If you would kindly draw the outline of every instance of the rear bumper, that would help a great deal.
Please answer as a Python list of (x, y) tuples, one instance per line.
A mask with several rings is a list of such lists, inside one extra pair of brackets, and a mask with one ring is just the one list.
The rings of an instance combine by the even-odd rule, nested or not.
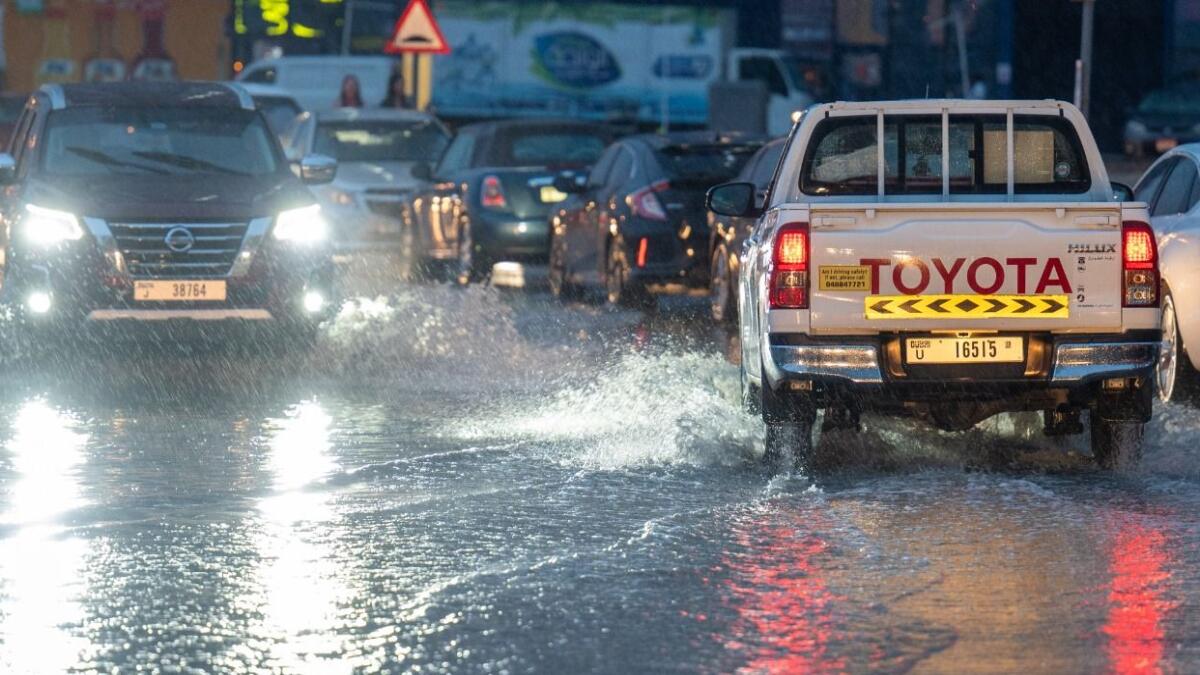
[(765, 353), (764, 367), (769, 387), (776, 388), (788, 380), (841, 387), (910, 387), (924, 384), (934, 388), (948, 384), (968, 388), (975, 384), (981, 387), (1030, 388), (1069, 388), (1087, 385), (1106, 379), (1148, 377), (1156, 365), (1160, 344), (1152, 332), (1137, 332), (1088, 339), (1076, 337), (1056, 339), (1050, 345), (1049, 363), (1036, 372), (1023, 376), (982, 377), (974, 381), (958, 376), (941, 379), (928, 375), (919, 378), (897, 377), (885, 347), (879, 339), (843, 343), (812, 340), (806, 344), (771, 344)]
[(472, 233), (477, 252), (490, 260), (513, 260), (525, 262), (536, 262), (548, 259), (549, 249), (549, 217), (536, 215), (528, 218), (520, 218), (515, 215), (485, 212), (481, 214), (472, 214)]

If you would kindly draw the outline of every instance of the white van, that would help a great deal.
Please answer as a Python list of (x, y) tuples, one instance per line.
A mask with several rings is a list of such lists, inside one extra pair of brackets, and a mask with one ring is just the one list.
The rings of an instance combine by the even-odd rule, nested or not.
[(387, 56), (285, 56), (260, 60), (249, 65), (238, 75), (237, 80), (242, 83), (275, 85), (291, 92), (305, 110), (318, 111), (336, 107), (343, 79), (349, 74), (359, 78), (364, 105), (377, 106), (385, 99), (388, 80), (396, 60)]

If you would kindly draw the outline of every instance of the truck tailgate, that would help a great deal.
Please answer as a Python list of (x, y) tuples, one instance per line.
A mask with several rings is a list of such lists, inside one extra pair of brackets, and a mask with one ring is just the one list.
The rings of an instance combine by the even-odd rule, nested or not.
[(937, 330), (1001, 330), (1104, 331), (1121, 329), (1122, 319), (1121, 213), (1120, 204), (1049, 205), (1043, 204), (956, 204), (889, 205), (871, 209), (820, 207), (810, 212), (812, 270), (811, 329), (814, 333), (915, 332)]

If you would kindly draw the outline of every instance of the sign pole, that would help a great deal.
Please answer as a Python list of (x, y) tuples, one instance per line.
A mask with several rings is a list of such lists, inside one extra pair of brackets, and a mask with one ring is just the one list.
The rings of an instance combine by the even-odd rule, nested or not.
[[(385, 53), (404, 55), (400, 72), (404, 73), (406, 94), (411, 91), (411, 105), (413, 109), (423, 110), (431, 98), (432, 78), (432, 64), (429, 60), (430, 54), (449, 54), (451, 49), (428, 5), (428, 0), (409, 0), (408, 5), (397, 22), (391, 39), (384, 49)], [(422, 76), (422, 69), (428, 71)]]

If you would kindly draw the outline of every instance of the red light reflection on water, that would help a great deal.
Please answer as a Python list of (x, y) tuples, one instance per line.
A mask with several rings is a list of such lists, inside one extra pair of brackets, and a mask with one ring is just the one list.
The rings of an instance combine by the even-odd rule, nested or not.
[(820, 559), (828, 548), (827, 542), (812, 531), (815, 524), (794, 514), (792, 523), (736, 522), (733, 533), (736, 544), (725, 556), (724, 566), (731, 574), (724, 584), (729, 596), (727, 603), (738, 613), (732, 636), (724, 643), (727, 648), (749, 658), (741, 670), (759, 673), (799, 673), (843, 671), (848, 667), (841, 657), (830, 651), (836, 636), (836, 610), (841, 598), (829, 590)]
[(1109, 638), (1107, 652), (1112, 672), (1120, 674), (1161, 672), (1164, 652), (1164, 616), (1176, 605), (1164, 597), (1164, 584), (1169, 578), (1173, 562), (1169, 553), (1165, 536), (1161, 531), (1134, 523), (1121, 524), (1112, 542), (1109, 568), (1112, 578), (1108, 587), (1108, 616), (1102, 630)]

